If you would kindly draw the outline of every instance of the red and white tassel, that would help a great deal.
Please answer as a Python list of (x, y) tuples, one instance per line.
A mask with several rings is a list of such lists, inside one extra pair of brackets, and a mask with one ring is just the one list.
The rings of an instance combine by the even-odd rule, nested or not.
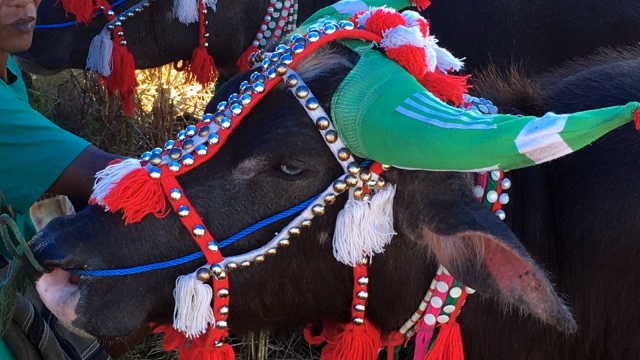
[(211, 304), (213, 297), (213, 290), (208, 284), (204, 283), (197, 278), (195, 273), (186, 275), (182, 275), (177, 278), (174, 293), (175, 304), (173, 322), (173, 327), (182, 332), (189, 338), (195, 338), (205, 333), (210, 325), (216, 324)]
[(95, 12), (98, 8), (95, 0), (60, 0), (67, 15), (70, 14), (74, 15), (76, 17), (76, 21), (80, 23), (89, 23), (93, 17)]
[(112, 60), (113, 42), (111, 38), (111, 32), (105, 28), (97, 35), (93, 39), (90, 45), (88, 56), (86, 62), (86, 69), (97, 73), (105, 77), (111, 76), (112, 68)]

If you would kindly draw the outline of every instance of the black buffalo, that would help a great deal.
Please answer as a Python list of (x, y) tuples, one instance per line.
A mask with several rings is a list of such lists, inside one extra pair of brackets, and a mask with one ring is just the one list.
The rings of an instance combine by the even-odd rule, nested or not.
[[(640, 202), (639, 135), (627, 125), (577, 153), (545, 165), (507, 173), (513, 182), (506, 224), (472, 198), (472, 175), (460, 173), (410, 172), (392, 169), (386, 177), (399, 188), (394, 204), (396, 236), (383, 255), (375, 257), (370, 270), (371, 281), (367, 315), (384, 333), (397, 329), (414, 312), (429, 285), (439, 261), (449, 268), (453, 275), (477, 289), (477, 294), (469, 298), (460, 317), (466, 355), (470, 359), (634, 359), (640, 354), (640, 311), (637, 300), (640, 273), (635, 263), (640, 255), (640, 212), (634, 210)], [(53, 220), (30, 245), (43, 265), (57, 269), (52, 288), (65, 292), (56, 314), (81, 329), (102, 338), (118, 338), (131, 333), (147, 322), (168, 323), (172, 320), (174, 278), (197, 268), (198, 262), (145, 274), (110, 278), (74, 278), (59, 268), (120, 268), (165, 260), (195, 252), (197, 247), (174, 213), (162, 220), (148, 215), (142, 222), (124, 227), (120, 215), (92, 206), (76, 216)], [(309, 198), (326, 188), (342, 171), (297, 100), (282, 87), (265, 96), (212, 161), (179, 178), (185, 192), (215, 237), (222, 239), (258, 221)], [(343, 199), (334, 205), (292, 244), (266, 263), (230, 273), (231, 306), (229, 325), (236, 334), (259, 330), (292, 331), (317, 318), (348, 322), (353, 272), (333, 259), (330, 238)], [(544, 83), (553, 90), (543, 93), (544, 106), (562, 112), (595, 108), (636, 99), (640, 94), (639, 81), (618, 80), (610, 75), (633, 77), (640, 65), (640, 61), (609, 56), (558, 74), (555, 82)], [(300, 72), (327, 110), (334, 91), (356, 59), (353, 53), (334, 44), (329, 50), (316, 53), (323, 58), (324, 69), (300, 66)], [(264, 244), (285, 224), (283, 220), (223, 250), (225, 256), (242, 253)], [(216, 95), (209, 107), (228, 97), (250, 74), (244, 73), (233, 78)], [(597, 84), (586, 94), (582, 85)]]

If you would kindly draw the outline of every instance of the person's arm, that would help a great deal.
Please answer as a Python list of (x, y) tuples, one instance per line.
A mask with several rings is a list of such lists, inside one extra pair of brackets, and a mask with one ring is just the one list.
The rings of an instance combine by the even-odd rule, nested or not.
[(87, 201), (89, 200), (95, 180), (95, 174), (106, 167), (110, 161), (123, 157), (105, 152), (91, 145), (90, 145), (80, 153), (64, 170), (47, 191), (47, 193), (61, 195), (65, 195), (71, 198)]

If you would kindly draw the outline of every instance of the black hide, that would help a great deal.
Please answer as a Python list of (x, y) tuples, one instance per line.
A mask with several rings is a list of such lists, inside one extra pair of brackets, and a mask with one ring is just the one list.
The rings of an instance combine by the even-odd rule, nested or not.
[[(441, 45), (460, 57), (466, 57), (467, 71), (476, 71), (493, 62), (503, 69), (512, 64), (521, 65), (530, 72), (544, 70), (570, 59), (592, 53), (599, 48), (634, 44), (640, 40), (637, 29), (640, 24), (640, 9), (633, 0), (589, 0), (578, 2), (572, 0), (544, 1), (504, 0), (477, 1), (467, 0), (434, 0), (431, 6), (422, 13), (430, 19), (433, 33), (441, 40)], [(152, 8), (124, 23), (125, 34), (138, 68), (149, 68), (189, 58), (197, 43), (197, 25), (184, 26), (172, 17), (172, 0), (154, 2)], [(211, 35), (209, 49), (221, 71), (228, 75), (236, 72), (235, 63), (254, 38), (266, 10), (268, 1), (232, 0), (219, 0), (217, 13), (210, 11), (208, 31)], [(51, 30), (36, 30), (33, 45), (29, 51), (19, 54), (27, 70), (41, 73), (45, 69), (84, 68), (90, 41), (107, 22), (101, 15), (87, 27), (83, 25)], [(57, 0), (43, 0), (38, 13), (38, 24), (49, 24), (69, 21)], [(300, 0), (300, 23), (318, 9), (332, 4), (336, 0)], [(117, 13), (137, 2), (132, 0), (116, 7)]]

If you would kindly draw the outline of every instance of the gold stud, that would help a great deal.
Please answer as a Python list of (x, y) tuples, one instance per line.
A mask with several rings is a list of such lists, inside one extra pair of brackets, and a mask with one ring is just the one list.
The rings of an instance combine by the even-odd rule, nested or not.
[(320, 216), (324, 215), (325, 211), (325, 207), (323, 205), (317, 204), (312, 207), (312, 211), (315, 216)]
[(376, 185), (380, 188), (384, 188), (386, 185), (386, 180), (384, 178), (380, 177), (379, 177), (377, 181), (377, 183)]
[(354, 198), (357, 200), (363, 200), (365, 194), (364, 190), (360, 187), (356, 187), (354, 190)]
[(270, 256), (275, 256), (277, 253), (277, 249), (275, 248), (271, 248), (267, 250), (267, 255)]
[(318, 109), (320, 105), (318, 100), (314, 97), (309, 97), (311, 98), (308, 98), (305, 105), (308, 110), (316, 110)]
[(296, 237), (300, 236), (301, 233), (301, 229), (298, 227), (293, 227), (288, 230), (290, 237)]
[(367, 266), (369, 263), (369, 259), (368, 257), (364, 257), (360, 260), (359, 264), (363, 266)]
[(264, 262), (265, 260), (265, 256), (263, 255), (259, 255), (257, 256), (256, 256), (254, 260), (256, 264), (260, 264)]
[(307, 228), (311, 227), (312, 223), (312, 220), (310, 219), (305, 219), (301, 224), (301, 225), (303, 228)]
[(336, 199), (337, 198), (335, 194), (329, 194), (327, 195), (326, 195), (324, 200), (326, 205), (331, 205), (335, 203)]
[(305, 86), (300, 86), (295, 90), (295, 94), (298, 98), (302, 99), (307, 97), (309, 93), (309, 89)]
[(238, 265), (236, 263), (232, 262), (231, 262), (227, 264), (226, 267), (228, 271), (232, 271), (238, 269)]
[(330, 120), (325, 117), (321, 117), (317, 119), (316, 124), (316, 125), (319, 130), (326, 130), (328, 129), (330, 125)]
[(275, 70), (277, 75), (284, 76), (287, 72), (288, 68), (284, 63), (280, 62), (275, 65)]
[(251, 262), (249, 261), (245, 261), (240, 264), (240, 266), (244, 269), (249, 268), (251, 266)]
[(365, 171), (361, 171), (360, 176), (361, 180), (365, 182), (369, 181), (371, 179), (372, 175), (370, 171), (368, 170), (363, 170)]
[(350, 159), (351, 155), (349, 149), (345, 148), (341, 148), (338, 152), (338, 158), (342, 161), (346, 161)]
[(290, 240), (285, 238), (286, 239), (283, 239), (278, 242), (278, 246), (281, 247), (286, 247), (290, 245)]
[(352, 187), (356, 186), (358, 183), (358, 179), (356, 176), (352, 175), (347, 175), (344, 180), (347, 185), (347, 186)]
[(290, 87), (295, 87), (298, 83), (298, 77), (294, 74), (290, 74), (286, 79), (286, 84)]
[(325, 134), (325, 139), (327, 143), (332, 144), (336, 142), (338, 138), (336, 131), (332, 130), (328, 130)]
[(357, 175), (360, 173), (361, 169), (360, 164), (359, 164), (355, 162), (351, 162), (353, 163), (349, 163), (347, 167), (348, 172), (353, 175)]
[(201, 268), (197, 270), (196, 276), (198, 280), (204, 283), (205, 283), (209, 281), (211, 277), (211, 272), (207, 269), (205, 268)]
[(336, 180), (333, 184), (333, 189), (338, 193), (342, 193), (347, 190), (347, 185), (345, 181), (341, 180)]

